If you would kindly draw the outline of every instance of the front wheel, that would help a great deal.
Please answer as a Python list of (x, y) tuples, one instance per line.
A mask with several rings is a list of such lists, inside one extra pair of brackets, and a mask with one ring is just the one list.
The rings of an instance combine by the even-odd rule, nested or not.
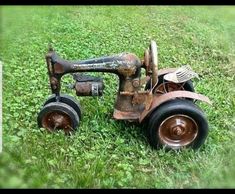
[(147, 132), (148, 139), (151, 146), (156, 149), (161, 148), (171, 149), (178, 150), (185, 147), (188, 148), (197, 149), (203, 145), (208, 134), (208, 123), (203, 112), (191, 101), (179, 99), (175, 99), (165, 103), (155, 110), (150, 117)]
[(51, 132), (55, 132), (58, 130), (62, 129), (65, 133), (66, 134), (70, 134), (74, 132), (79, 125), (80, 119), (78, 115), (74, 109), (70, 106), (64, 103), (60, 102), (52, 102), (47, 104), (41, 109), (41, 110), (38, 115), (37, 122), (38, 120), (38, 126), (46, 129)]
[[(75, 110), (78, 115), (81, 120), (82, 118), (82, 113), (80, 103), (73, 97), (69, 95), (65, 94), (60, 94), (60, 102), (64, 103), (71, 107)], [(45, 106), (50, 103), (52, 102), (56, 102), (56, 98), (55, 94), (52, 94), (46, 101), (43, 106)]]

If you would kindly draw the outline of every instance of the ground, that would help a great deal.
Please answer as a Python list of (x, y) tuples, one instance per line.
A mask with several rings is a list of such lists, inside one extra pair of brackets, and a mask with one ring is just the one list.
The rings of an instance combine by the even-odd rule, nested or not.
[[(235, 104), (234, 91), (235, 55), (234, 50), (235, 8), (223, 6), (200, 7), (192, 6), (57, 6), (14, 6), (1, 6), (1, 45), (0, 59), (3, 63), (3, 151), (0, 155), (0, 187), (9, 188), (13, 187), (20, 188), (220, 188), (235, 188), (235, 159), (234, 146)], [(45, 58), (49, 42), (63, 58), (75, 60), (97, 57), (126, 51), (134, 53), (139, 57), (143, 59), (144, 51), (149, 45), (150, 40), (156, 40), (159, 50), (159, 68), (170, 67), (178, 67), (184, 64), (188, 64), (200, 75), (200, 79), (194, 81), (196, 91), (209, 97), (213, 103), (213, 107), (203, 103), (198, 104), (203, 110), (207, 116), (210, 128), (208, 137), (204, 145), (197, 151), (187, 149), (179, 152), (159, 150), (153, 150), (149, 145), (140, 127), (124, 122), (112, 120), (113, 105), (116, 95), (118, 79), (108, 74), (100, 74), (103, 78), (106, 86), (103, 97), (76, 97), (75, 92), (65, 87), (73, 81), (69, 76), (65, 77), (62, 88), (64, 93), (70, 94), (79, 100), (83, 109), (83, 119), (75, 135), (66, 138), (63, 133), (49, 134), (37, 126), (37, 115), (43, 104), (50, 94)]]

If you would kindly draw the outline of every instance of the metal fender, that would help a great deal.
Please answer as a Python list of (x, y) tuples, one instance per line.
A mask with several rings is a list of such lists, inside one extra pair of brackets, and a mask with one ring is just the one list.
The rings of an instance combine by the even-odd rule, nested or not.
[(145, 109), (141, 114), (139, 118), (139, 122), (141, 123), (144, 119), (147, 116), (160, 105), (165, 102), (172, 99), (179, 98), (189, 98), (202, 101), (207, 103), (211, 105), (212, 105), (212, 103), (209, 98), (201, 94), (196, 93), (188, 91), (173, 91), (159, 96), (155, 96), (153, 97), (151, 105), (149, 109)]
[(162, 75), (169, 74), (167, 73), (171, 73), (177, 70), (179, 68), (166, 68), (162, 69), (159, 69), (158, 72), (158, 77)]

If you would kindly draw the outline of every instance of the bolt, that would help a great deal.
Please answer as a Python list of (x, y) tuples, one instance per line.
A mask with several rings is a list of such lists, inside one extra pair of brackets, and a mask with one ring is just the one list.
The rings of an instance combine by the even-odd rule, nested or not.
[(139, 80), (133, 80), (132, 84), (133, 84), (134, 87), (139, 87)]
[(178, 126), (177, 126), (173, 128), (173, 133), (178, 136), (182, 134), (182, 129)]

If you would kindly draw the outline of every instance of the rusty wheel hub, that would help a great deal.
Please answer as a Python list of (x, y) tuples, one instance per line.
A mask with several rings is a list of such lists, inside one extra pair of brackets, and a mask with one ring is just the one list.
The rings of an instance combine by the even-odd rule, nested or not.
[(161, 123), (158, 131), (161, 142), (166, 145), (173, 148), (179, 148), (183, 146), (186, 146), (193, 142), (196, 137), (198, 133), (198, 126), (194, 120), (190, 117), (186, 115), (176, 114), (178, 115), (174, 115), (167, 118)]
[(162, 83), (154, 89), (154, 93), (158, 95), (164, 94), (170, 92), (175, 91), (184, 90), (184, 89), (182, 84), (179, 84), (171, 82), (165, 82), (163, 83)]
[(60, 129), (62, 129), (67, 133), (71, 131), (72, 129), (72, 121), (68, 114), (65, 113), (61, 111), (55, 111), (48, 113), (43, 117), (42, 122), (42, 126), (52, 132), (53, 131)]

